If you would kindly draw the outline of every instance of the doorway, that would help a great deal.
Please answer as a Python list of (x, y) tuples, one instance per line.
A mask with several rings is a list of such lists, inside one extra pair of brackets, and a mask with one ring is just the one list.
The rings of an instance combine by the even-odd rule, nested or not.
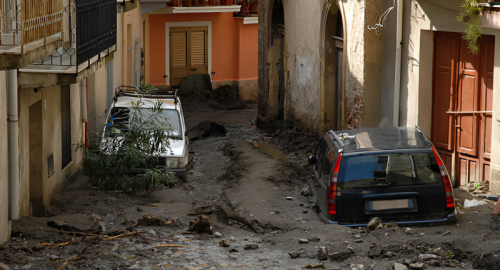
[(443, 160), (450, 174), (454, 177), (455, 185), (465, 185), (471, 182), (488, 181), (490, 177), (490, 162), (493, 100), (494, 36), (482, 36), (478, 42), (479, 50), (475, 55), (467, 47), (467, 43), (461, 37), (461, 33), (435, 32), (433, 98), (432, 135), (432, 140)]
[(30, 201), (30, 214), (36, 216), (45, 216), (46, 212), (43, 200), (43, 153), (42, 155), (43, 150), (42, 107), (42, 102), (41, 100), (29, 107), (29, 179)]
[[(275, 67), (271, 66), (270, 75), (270, 106), (272, 111), (276, 111), (273, 107), (277, 106), (277, 113), (272, 113), (280, 120), (284, 120), (285, 98), (286, 93), (285, 80), (285, 33), (284, 10), (282, 0), (276, 0), (273, 5), (271, 25), (271, 59)], [(277, 73), (273, 75), (273, 69)]]
[(324, 35), (322, 41), (324, 44), (324, 48), (322, 56), (324, 60), (323, 75), (322, 109), (323, 115), (323, 128), (326, 130), (340, 130), (343, 126), (343, 103), (344, 83), (343, 79), (344, 59), (344, 41), (343, 20), (340, 9), (337, 5), (331, 4), (326, 6), (326, 18), (324, 28)]

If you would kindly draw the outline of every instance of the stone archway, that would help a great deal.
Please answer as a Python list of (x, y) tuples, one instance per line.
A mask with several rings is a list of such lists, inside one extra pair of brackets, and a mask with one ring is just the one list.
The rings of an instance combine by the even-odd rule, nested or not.
[(345, 108), (344, 104), (345, 96), (345, 68), (346, 56), (344, 48), (346, 43), (344, 39), (345, 34), (344, 19), (342, 8), (336, 3), (331, 3), (334, 1), (330, 1), (325, 4), (323, 17), (321, 41), (321, 50), (322, 68), (320, 98), (321, 131), (326, 131), (331, 129), (336, 130), (344, 129), (345, 123)]

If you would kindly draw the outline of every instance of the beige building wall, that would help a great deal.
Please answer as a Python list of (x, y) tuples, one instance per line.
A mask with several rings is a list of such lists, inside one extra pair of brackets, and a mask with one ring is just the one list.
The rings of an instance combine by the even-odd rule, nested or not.
[[(140, 51), (143, 47), (143, 19), (140, 7), (140, 3), (137, 3), (137, 7), (119, 14), (118, 21), (121, 16), (121, 32), (119, 28), (117, 32), (123, 36), (117, 38), (117, 43), (121, 44), (121, 49), (114, 54), (121, 56), (122, 66), (122, 76), (124, 85), (133, 85), (134, 81), (134, 76), (139, 76), (139, 82), (143, 73), (141, 69)], [(140, 87), (140, 82), (138, 84)]]
[[(84, 155), (84, 149), (79, 147), (84, 140), (84, 126), (82, 122), (81, 109), (81, 93), (79, 84), (70, 85), (71, 135), (71, 147), (72, 161), (63, 169), (62, 165), (61, 94), (61, 86), (46, 87), (36, 92), (33, 88), (24, 89), (20, 90), (19, 100), (20, 104), (19, 126), (20, 170), (20, 216), (26, 216), (30, 215), (30, 203), (34, 200), (30, 196), (30, 188), (41, 186), (42, 200), (45, 210), (49, 209), (51, 200), (56, 193), (63, 189), (67, 182), (68, 178), (80, 168)], [(34, 182), (38, 179), (30, 179), (30, 171), (34, 169), (30, 167), (30, 107), (40, 101), (41, 103), (41, 116), (42, 122), (40, 136), (42, 137), (41, 156), (40, 164), (36, 165), (41, 167), (41, 182)], [(48, 158), (53, 154), (54, 170), (49, 173)]]
[(106, 64), (104, 60), (96, 64), (94, 73), (88, 75), (88, 134), (91, 149), (97, 149), (99, 142), (98, 140), (99, 134), (104, 126), (107, 114), (107, 98), (106, 83), (107, 81)]
[(0, 245), (9, 240), (10, 231), (9, 224), (9, 175), (8, 171), (9, 167), (8, 150), (8, 139), (7, 108), (7, 100), (6, 71), (0, 71), (0, 130), (2, 130), (0, 133)]
[[(465, 28), (464, 24), (457, 21), (456, 18), (460, 11), (461, 0), (443, 1), (424, 1), (413, 0), (404, 2), (404, 24), (403, 45), (401, 97), (400, 102), (401, 110), (400, 123), (405, 126), (419, 125), (425, 133), (430, 137), (432, 121), (432, 85), (433, 79), (432, 75), (433, 69), (434, 31), (463, 32)], [(492, 139), (491, 170), (491, 190), (496, 193), (500, 193), (500, 80), (496, 74), (500, 74), (500, 29), (500, 25), (496, 25), (490, 22), (484, 24), (483, 34), (495, 36), (495, 63), (493, 92), (494, 90)], [(457, 172), (451, 172), (452, 176)]]

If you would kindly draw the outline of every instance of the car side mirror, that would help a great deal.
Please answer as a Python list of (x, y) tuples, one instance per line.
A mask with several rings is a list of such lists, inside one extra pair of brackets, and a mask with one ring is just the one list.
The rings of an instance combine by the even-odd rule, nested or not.
[(316, 165), (317, 163), (317, 157), (314, 155), (310, 155), (308, 159), (309, 159), (309, 165)]

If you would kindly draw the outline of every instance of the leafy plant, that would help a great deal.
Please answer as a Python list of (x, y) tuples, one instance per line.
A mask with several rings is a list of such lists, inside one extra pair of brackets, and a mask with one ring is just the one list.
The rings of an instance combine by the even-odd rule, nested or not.
[[(140, 99), (128, 108), (112, 108), (111, 116), (103, 132), (99, 137), (101, 138), (100, 152), (88, 152), (83, 162), (85, 174), (89, 177), (91, 184), (101, 190), (109, 190), (120, 189), (133, 192), (140, 190), (148, 191), (158, 186), (172, 184), (173, 177), (166, 167), (165, 158), (161, 158), (162, 153), (166, 153), (169, 148), (169, 138), (173, 137), (173, 130), (162, 110), (162, 101), (158, 101), (144, 109), (144, 101)], [(144, 174), (135, 176), (128, 174), (135, 169), (145, 170)]]
[(464, 0), (461, 6), (463, 10), (457, 18), (457, 20), (466, 23), (467, 27), (462, 36), (463, 39), (467, 41), (468, 47), (474, 54), (478, 52), (479, 48), (477, 44), (477, 41), (482, 34), (482, 27), (481, 29), (482, 24), (481, 20), (479, 16), (482, 11), (482, 7), (478, 5), (478, 0)]

